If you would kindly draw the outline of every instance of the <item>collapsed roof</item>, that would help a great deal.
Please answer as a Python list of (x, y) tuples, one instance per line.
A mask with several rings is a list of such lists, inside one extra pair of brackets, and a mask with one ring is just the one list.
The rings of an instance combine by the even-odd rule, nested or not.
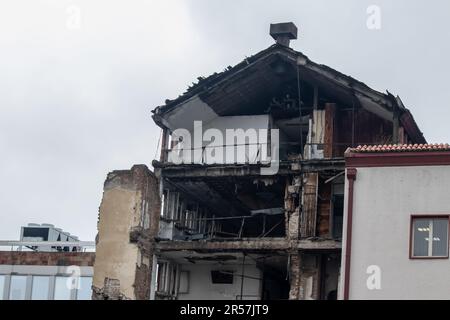
[[(399, 97), (394, 97), (390, 92), (382, 93), (372, 89), (363, 83), (349, 76), (343, 74), (327, 66), (315, 63), (302, 53), (279, 43), (276, 43), (268, 48), (244, 60), (233, 67), (228, 67), (222, 72), (213, 74), (207, 78), (199, 77), (197, 83), (192, 86), (184, 93), (174, 100), (166, 100), (164, 105), (156, 107), (153, 111), (153, 118), (156, 124), (171, 131), (184, 126), (196, 120), (209, 121), (218, 116), (254, 115), (267, 113), (268, 105), (281, 91), (297, 100), (299, 90), (297, 86), (299, 81), (302, 92), (316, 88), (320, 91), (321, 98), (328, 102), (335, 102), (342, 106), (362, 108), (388, 121), (393, 121), (396, 112), (401, 124), (412, 141), (416, 143), (427, 143), (423, 135), (409, 110), (405, 107)], [(307, 109), (309, 102), (305, 101), (302, 93), (301, 100)]]

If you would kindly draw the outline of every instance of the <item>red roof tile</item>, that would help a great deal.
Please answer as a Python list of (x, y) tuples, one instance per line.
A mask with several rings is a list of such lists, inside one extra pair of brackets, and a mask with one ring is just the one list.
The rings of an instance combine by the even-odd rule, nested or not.
[(446, 144), (402, 144), (392, 145), (394, 144), (388, 145), (369, 145), (359, 146), (355, 148), (349, 148), (346, 152), (361, 153), (376, 153), (399, 152), (419, 152), (442, 151), (450, 151), (450, 146), (447, 142)]

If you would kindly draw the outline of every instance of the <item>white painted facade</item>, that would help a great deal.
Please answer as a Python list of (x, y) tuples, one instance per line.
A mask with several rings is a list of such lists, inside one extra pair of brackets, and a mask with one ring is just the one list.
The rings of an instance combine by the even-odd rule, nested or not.
[[(450, 166), (400, 166), (398, 167), (378, 167), (358, 168), (354, 188), (350, 278), (349, 289), (349, 299), (450, 299), (450, 262), (449, 258), (439, 259), (410, 259), (409, 255), (411, 215), (438, 215), (450, 213)], [(349, 184), (346, 178), (346, 191), (344, 211), (344, 234), (347, 235), (348, 191)], [(344, 275), (346, 250), (346, 240), (344, 236), (343, 245), (341, 275)], [(380, 289), (374, 288), (373, 276), (379, 271)], [(340, 281), (339, 297), (343, 298), (344, 276)]]

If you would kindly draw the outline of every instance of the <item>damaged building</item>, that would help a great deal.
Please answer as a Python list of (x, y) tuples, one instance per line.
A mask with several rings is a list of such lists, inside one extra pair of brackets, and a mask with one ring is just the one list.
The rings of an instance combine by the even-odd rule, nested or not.
[(270, 33), (276, 43), (236, 65), (206, 78), (202, 77), (181, 96), (153, 109), (153, 120), (162, 130), (159, 159), (153, 161), (153, 172), (143, 165), (136, 165), (130, 170), (114, 171), (108, 174), (99, 213), (98, 234), (93, 285), (94, 299), (336, 299), (340, 277), (343, 218), (344, 214), (345, 149), (359, 145), (427, 143), (409, 111), (398, 96), (373, 90), (363, 83), (328, 67), (314, 62), (290, 47), (290, 40), (297, 39), (297, 27), (292, 23), (271, 24)]

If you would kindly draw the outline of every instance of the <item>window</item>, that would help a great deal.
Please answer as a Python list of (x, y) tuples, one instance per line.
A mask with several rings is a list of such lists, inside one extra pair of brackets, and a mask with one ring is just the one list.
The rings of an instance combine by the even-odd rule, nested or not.
[(0, 275), (0, 300), (3, 300), (4, 293), (5, 287), (4, 289), (5, 285), (5, 275)]
[(178, 265), (168, 262), (158, 262), (157, 267), (157, 277), (156, 290), (158, 294), (171, 295), (176, 295), (178, 290), (179, 270)]
[(190, 275), (189, 271), (180, 271), (180, 278), (179, 283), (180, 281), (178, 293), (179, 292), (181, 294), (185, 294), (189, 293), (189, 275)]
[(166, 276), (167, 263), (162, 262), (158, 262), (157, 265), (157, 285), (156, 290), (159, 292), (164, 292), (166, 288), (165, 282)]
[(12, 275), (11, 278), (9, 297), (10, 300), (25, 300), (26, 290), (27, 280), (27, 276), (16, 275)]
[(179, 193), (177, 192), (172, 192), (166, 189), (163, 194), (162, 207), (162, 212), (161, 217), (164, 219), (173, 220), (177, 220), (177, 212), (179, 209)]
[(92, 292), (91, 288), (92, 286), (92, 277), (80, 277), (79, 280), (79, 287), (77, 291), (77, 300), (91, 300)]
[(62, 276), (58, 276), (56, 277), (55, 278), (54, 299), (55, 300), (70, 300), (71, 298), (71, 291), (70, 279), (72, 278)]
[(31, 299), (34, 300), (47, 300), (48, 298), (50, 279), (48, 276), (33, 276), (32, 279), (32, 286)]
[(217, 271), (213, 270), (212, 272), (211, 270), (211, 277), (212, 283), (217, 284), (232, 284), (233, 282), (234, 272), (231, 270), (223, 270)]
[(411, 235), (411, 258), (448, 258), (448, 244), (449, 222), (449, 216), (444, 216), (427, 217), (425, 216), (413, 216), (411, 226), (412, 226)]

